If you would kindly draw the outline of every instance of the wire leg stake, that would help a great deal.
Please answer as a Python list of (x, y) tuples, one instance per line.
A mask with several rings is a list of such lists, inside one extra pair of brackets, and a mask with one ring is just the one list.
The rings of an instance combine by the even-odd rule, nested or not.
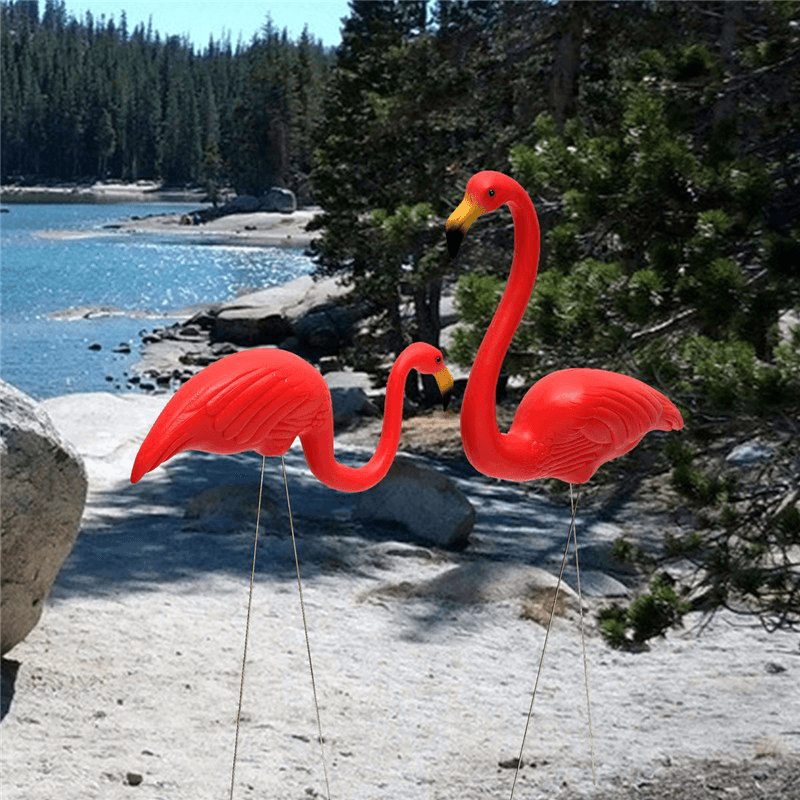
[(534, 703), (542, 669), (550, 631), (556, 607), (559, 591), (563, 576), (570, 543), (574, 532), (577, 507), (578, 496), (572, 504), (571, 520), (565, 548), (563, 554), (549, 618), (536, 675), (520, 749), (515, 769), (509, 800), (513, 800), (515, 788), (519, 775), (526, 738), (533, 715)]
[(281, 456), (281, 460), (290, 525), (292, 543), (294, 555), (301, 611), (313, 694), (321, 753), (327, 800), (331, 798), (324, 744), (314, 670), (313, 665), (303, 594), (292, 514), (290, 505), (287, 476), (284, 456)]
[(581, 585), (576, 527), (574, 520), (580, 488), (578, 488), (578, 494), (573, 500), (573, 485), (570, 483), (570, 498), (573, 511), (573, 520), (571, 531), (575, 549), (575, 556), (576, 578), (579, 601), (580, 621), (583, 663), (589, 739), (591, 764), (593, 784), (596, 785), (596, 765), (590, 696), (588, 663), (586, 645)]
[(255, 533), (247, 610), (240, 685), (238, 705), (236, 719), (236, 728), (231, 775), (230, 800), (233, 800), (234, 794), (235, 775), (238, 749), (241, 711), (242, 706), (248, 641), (255, 573), (262, 499), (264, 475), (266, 458), (262, 455)]

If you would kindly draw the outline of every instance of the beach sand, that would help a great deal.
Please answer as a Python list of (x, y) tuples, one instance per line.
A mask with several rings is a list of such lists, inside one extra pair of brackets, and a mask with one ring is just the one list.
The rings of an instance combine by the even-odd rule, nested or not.
[[(56, 425), (84, 456), (91, 492), (79, 539), (35, 630), (5, 657), (4, 673), (16, 673), (9, 710), (2, 723), (3, 800), (179, 799), (227, 798), (229, 790), (259, 459), (182, 454), (132, 487), (127, 479), (135, 452), (167, 396), (91, 394), (54, 398), (43, 403)], [(349, 510), (354, 496), (329, 491), (311, 477), (296, 446), (287, 459), (332, 797), (350, 800), (472, 800), (508, 797), (524, 725), (544, 629), (520, 615), (520, 599), (511, 594), (493, 602), (454, 602), (433, 596), (410, 600), (395, 588), (421, 583), (479, 555), (432, 551), (354, 529)], [(796, 633), (766, 633), (755, 620), (722, 613), (701, 633), (698, 614), (639, 654), (610, 650), (590, 623), (587, 642), (598, 783), (592, 784), (579, 631), (574, 615), (555, 621), (515, 796), (521, 800), (648, 797), (674, 800), (796, 798), (800, 771), (800, 652)], [(324, 784), (279, 466), (270, 459), (250, 637), (235, 798), (324, 797)], [(518, 559), (532, 563), (541, 548), (558, 555), (564, 544), (565, 511), (515, 485), (468, 477), (441, 462), (431, 462), (454, 478), (477, 506), (477, 544), (502, 534), (497, 508), (539, 531), (537, 540), (516, 530)], [(216, 496), (247, 498), (224, 513), (186, 515), (190, 504), (220, 486)], [(590, 541), (603, 523), (581, 516), (578, 534)], [(350, 433), (350, 453), (361, 463), (367, 456)], [(642, 536), (655, 522), (641, 518)]]

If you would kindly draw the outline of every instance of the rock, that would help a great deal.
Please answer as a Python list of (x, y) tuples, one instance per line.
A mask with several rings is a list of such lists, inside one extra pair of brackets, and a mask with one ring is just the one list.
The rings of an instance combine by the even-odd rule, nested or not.
[(354, 517), (364, 522), (378, 521), (402, 526), (412, 542), (450, 549), (461, 549), (466, 546), (475, 521), (474, 509), (455, 483), (438, 472), (406, 456), (398, 455), (387, 476), (377, 485), (359, 495), (354, 511)]
[(261, 203), (260, 199), (250, 195), (241, 195), (227, 202), (220, 210), (222, 215), (236, 213), (250, 213), (261, 210)]
[(371, 388), (371, 382), (367, 373), (348, 371), (334, 371), (323, 374), (331, 392), (334, 420), (334, 428), (336, 432), (349, 428), (355, 423), (359, 422), (361, 416), (376, 416), (380, 414), (380, 410), (367, 393)]
[(369, 374), (363, 371), (343, 370), (339, 370), (324, 372), (321, 367), (324, 359), (320, 359), (320, 370), (325, 376), (326, 382), (331, 390), (335, 388), (350, 388), (355, 387), (363, 390), (365, 394), (369, 395), (372, 390), (372, 380)]
[(770, 458), (775, 454), (773, 449), (755, 440), (743, 443), (733, 448), (724, 459), (729, 463), (747, 466)]
[(202, 335), (200, 329), (192, 325), (184, 324), (176, 332), (176, 337), (189, 338), (196, 338)]
[(184, 323), (183, 327), (193, 327), (205, 331), (212, 330), (216, 313), (208, 310), (201, 310)]
[(260, 200), (260, 210), (270, 212), (292, 213), (297, 210), (297, 204), (295, 195), (291, 190), (279, 187), (271, 187), (267, 192), (263, 194)]
[[(258, 501), (258, 487), (253, 482), (246, 484), (227, 484), (213, 487), (190, 499), (186, 504), (184, 530), (201, 531), (226, 534), (251, 531), (257, 517)], [(262, 488), (261, 517), (262, 530), (269, 530), (276, 527), (275, 522), (278, 518), (284, 524), (283, 516), (289, 517), (281, 512), (285, 510), (285, 499), (281, 497), (274, 497), (268, 487)]]
[(362, 389), (358, 387), (332, 387), (331, 392), (334, 424), (334, 428), (336, 432), (349, 427), (358, 422), (362, 416), (376, 416), (380, 413), (374, 403), (370, 400)]
[(597, 570), (585, 570), (581, 569), (580, 577), (582, 594), (588, 596), (612, 598), (619, 597), (626, 597), (630, 596), (630, 591), (622, 582), (604, 572)]
[(348, 309), (331, 305), (315, 309), (296, 321), (294, 327), (295, 334), (299, 341), (301, 350), (307, 351), (315, 356), (324, 356), (337, 355), (342, 347), (349, 345), (352, 341), (353, 315)]
[(87, 492), (87, 476), (82, 460), (56, 430), (47, 414), (33, 399), (0, 380), (0, 454), (2, 462), (2, 507), (0, 511), (2, 548), (2, 638), (2, 654), (25, 638), (38, 622), (46, 598), (63, 563), (71, 551), (77, 536)]
[[(521, 616), (541, 624), (547, 624), (553, 604), (553, 598), (558, 581), (557, 576), (541, 568), (522, 564), (480, 560), (468, 562), (448, 569), (435, 577), (417, 583), (411, 582), (385, 585), (374, 590), (376, 594), (401, 599), (429, 599), (467, 605), (474, 604), (519, 602)], [(558, 590), (558, 599), (555, 610), (556, 616), (565, 617), (579, 610), (577, 594), (568, 586), (562, 582)]]
[(232, 308), (247, 308), (265, 310), (275, 313), (279, 313), (292, 323), (316, 308), (331, 305), (348, 292), (349, 288), (341, 285), (336, 277), (316, 279), (309, 275), (303, 275), (284, 284), (252, 292), (220, 305), (219, 312)]
[(341, 371), (341, 365), (337, 356), (325, 356), (319, 359), (319, 366), (320, 372), (324, 375), (331, 373)]
[(279, 343), (292, 334), (292, 326), (281, 314), (268, 312), (265, 308), (258, 309), (229, 307), (219, 312), (214, 320), (211, 335), (212, 342), (228, 342), (242, 346), (253, 346)]

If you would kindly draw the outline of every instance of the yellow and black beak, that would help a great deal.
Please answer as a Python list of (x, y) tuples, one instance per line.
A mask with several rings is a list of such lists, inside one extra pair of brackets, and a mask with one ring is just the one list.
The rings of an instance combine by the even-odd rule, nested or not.
[(451, 398), (454, 382), (451, 374), (447, 368), (445, 367), (432, 375), (436, 381), (442, 396), (443, 408), (446, 412)]
[(460, 245), (473, 222), (486, 211), (468, 192), (462, 201), (448, 219), (446, 223), (446, 234), (449, 254), (453, 258), (457, 255)]

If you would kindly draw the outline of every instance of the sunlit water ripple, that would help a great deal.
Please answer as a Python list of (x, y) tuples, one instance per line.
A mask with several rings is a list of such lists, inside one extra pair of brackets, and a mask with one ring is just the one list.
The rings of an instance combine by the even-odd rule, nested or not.
[[(299, 250), (200, 244), (155, 235), (130, 237), (121, 234), (59, 237), (40, 233), (74, 231), (101, 232), (104, 226), (129, 216), (178, 212), (197, 207), (180, 204), (69, 205), (65, 204), (11, 205), (0, 221), (2, 236), (0, 252), (1, 298), (0, 377), (39, 399), (69, 392), (126, 389), (125, 373), (138, 356), (140, 331), (174, 319), (177, 313), (191, 307), (231, 299), (247, 291), (280, 284), (313, 270), (313, 261)], [(132, 348), (129, 354), (112, 352), (123, 343)], [(100, 344), (100, 350), (88, 350), (91, 344)]]

